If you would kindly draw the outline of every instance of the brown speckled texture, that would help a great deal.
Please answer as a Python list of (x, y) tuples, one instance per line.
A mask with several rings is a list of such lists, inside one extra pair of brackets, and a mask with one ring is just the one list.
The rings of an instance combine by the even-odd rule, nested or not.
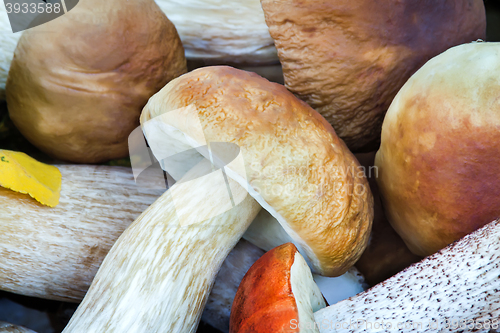
[(190, 105), (195, 105), (207, 142), (229, 142), (237, 144), (243, 153), (248, 182), (276, 212), (282, 216), (289, 227), (298, 235), (293, 239), (298, 248), (306, 252), (301, 254), (310, 260), (313, 270), (324, 275), (335, 276), (343, 274), (358, 259), (366, 245), (373, 216), (373, 200), (366, 178), (357, 172), (358, 162), (335, 133), (333, 129), (317, 112), (295, 97), (281, 85), (270, 82), (256, 74), (222, 66), (215, 66), (195, 70), (172, 81), (149, 101), (141, 116), (141, 123), (167, 112)]
[(500, 43), (473, 43), (453, 48), (433, 59), (420, 69), (405, 85), (398, 94), (390, 108), (384, 121), (381, 147), (376, 157), (376, 164), (379, 169), (378, 181), (388, 219), (413, 252), (420, 255), (428, 255), (500, 216), (500, 159), (498, 143), (500, 139), (500, 106), (498, 96), (500, 89), (500, 80), (497, 74), (500, 69)]
[(398, 90), (413, 73), (430, 58), (453, 46), (485, 37), (486, 24), (483, 0), (385, 0), (381, 1), (365, 0), (358, 1), (344, 0), (261, 0), (271, 35), (274, 39), (283, 68), (286, 86), (318, 111), (332, 124), (340, 138), (352, 149), (357, 150), (378, 141), (384, 114)]
[(138, 121), (141, 109), (150, 97), (170, 80), (186, 71), (184, 52), (175, 28), (152, 0), (123, 1), (117, 0), (80, 0), (75, 8), (58, 19), (25, 31), (18, 44), (10, 69), (6, 90), (9, 112), (13, 122), (30, 142), (48, 154), (59, 159), (81, 163), (95, 163), (127, 156), (128, 152), (127, 138), (131, 131), (139, 125)]
[[(365, 329), (370, 325), (379, 325), (379, 332), (499, 332), (500, 316), (500, 281), (499, 277), (500, 267), (500, 221), (495, 221), (435, 254), (404, 270), (391, 278), (356, 296), (316, 312), (315, 319), (321, 326), (320, 333), (359, 332), (374, 331)], [(488, 319), (491, 325), (496, 320), (496, 326), (484, 327), (483, 325)], [(350, 329), (335, 329), (336, 325), (341, 328), (342, 323)], [(389, 323), (393, 326), (391, 330), (387, 329)], [(453, 325), (462, 325), (461, 329)], [(357, 320), (361, 321), (358, 327)], [(398, 330), (398, 322), (401, 326)]]

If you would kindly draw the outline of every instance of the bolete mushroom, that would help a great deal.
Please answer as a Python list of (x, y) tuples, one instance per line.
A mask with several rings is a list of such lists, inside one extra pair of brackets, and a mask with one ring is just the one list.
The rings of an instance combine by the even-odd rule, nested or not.
[(270, 33), (274, 40), (283, 69), (286, 87), (322, 114), (333, 126), (336, 132), (352, 150), (376, 148), (384, 115), (396, 93), (412, 74), (429, 59), (453, 46), (485, 37), (486, 23), (483, 0), (425, 0), (421, 1), (407, 0), (361, 1), (339, 0), (316, 1), (312, 0), (261, 0)]
[(170, 80), (186, 71), (184, 52), (175, 28), (152, 0), (125, 1), (115, 0), (106, 1), (80, 0), (76, 7), (59, 18), (25, 31), (18, 43), (8, 76), (6, 91), (9, 113), (12, 120), (21, 133), (34, 145), (46, 153), (58, 159), (81, 163), (95, 163), (128, 156), (127, 137), (138, 124), (140, 112), (147, 100)]
[[(191, 332), (195, 330), (209, 291), (222, 261), (244, 232), (262, 206), (273, 214), (289, 233), (315, 270), (327, 275), (339, 275), (346, 271), (358, 258), (366, 244), (371, 224), (373, 202), (365, 178), (356, 175), (348, 168), (357, 166), (357, 161), (323, 118), (280, 85), (271, 83), (257, 75), (227, 67), (211, 67), (193, 71), (172, 81), (148, 101), (140, 118), (150, 147), (161, 162), (167, 146), (178, 152), (196, 148), (200, 158), (190, 157), (189, 162), (200, 161), (152, 205), (121, 235), (104, 260), (86, 296), (66, 328), (65, 333), (83, 331), (132, 332), (147, 331)], [(271, 189), (295, 182), (298, 191), (279, 193)], [(266, 174), (272, 167), (286, 167), (288, 171)], [(229, 149), (216, 150), (219, 142)], [(226, 160), (234, 152), (235, 159)]]
[[(102, 261), (115, 241), (134, 219), (162, 194), (161, 186), (154, 177), (140, 177), (140, 187), (136, 186), (130, 169), (119, 167), (72, 165), (58, 165), (62, 175), (62, 200), (56, 207), (51, 209), (38, 203), (27, 195), (0, 188), (0, 251), (5, 260), (0, 263), (0, 289), (23, 295), (69, 302), (80, 302), (87, 291)], [(265, 251), (241, 239), (223, 263), (215, 281), (201, 320), (224, 332), (228, 332), (230, 308), (238, 287), (243, 277), (252, 264), (263, 255)], [(353, 268), (342, 276), (335, 278), (315, 276), (320, 282), (319, 286), (327, 293), (325, 297), (331, 301), (342, 300), (363, 290), (363, 282)], [(333, 293), (339, 289), (343, 291)]]
[(380, 171), (378, 181), (388, 219), (413, 253), (424, 256), (431, 254), (494, 219), (500, 216), (500, 200), (498, 187), (500, 183), (500, 159), (498, 143), (500, 139), (500, 107), (497, 96), (500, 86), (500, 80), (497, 74), (500, 70), (500, 43), (472, 43), (452, 48), (426, 63), (401, 89), (391, 105), (385, 118), (382, 133), (382, 143), (376, 157), (376, 165)]
[(313, 313), (326, 306), (325, 301), (319, 289), (313, 280), (311, 272), (306, 262), (292, 243), (287, 243), (271, 250), (254, 263), (241, 282), (232, 305), (230, 324), (230, 333), (303, 332), (316, 332)]
[(385, 281), (358, 295), (317, 311), (314, 315), (321, 333), (382, 331), (415, 332), (500, 332), (500, 301), (498, 294), (500, 287), (499, 271), (500, 267), (500, 221), (497, 220), (466, 236), (448, 247), (412, 266)]

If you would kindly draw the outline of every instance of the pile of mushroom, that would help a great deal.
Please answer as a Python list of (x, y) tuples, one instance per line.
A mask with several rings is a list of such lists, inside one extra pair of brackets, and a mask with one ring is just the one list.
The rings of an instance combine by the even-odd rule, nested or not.
[[(79, 304), (64, 333), (99, 332), (196, 332), (201, 319), (223, 332), (361, 332), (365, 331), (440, 332), (469, 331), (500, 332), (500, 245), (499, 106), (499, 44), (473, 41), (485, 37), (485, 12), (482, 0), (393, 0), (373, 1), (253, 0), (249, 1), (177, 0), (81, 0), (72, 10), (42, 25), (35, 19), (24, 33), (11, 34), (5, 6), (0, 4), (0, 93), (4, 87), (9, 116), (19, 131), (56, 166), (43, 166), (61, 173), (54, 201), (48, 207), (3, 182), (37, 181), (38, 175), (15, 173), (6, 159), (0, 163), (0, 245), (0, 290), (32, 297)], [(132, 168), (98, 165), (67, 165), (60, 162), (100, 163), (129, 155)], [(33, 332), (14, 320), (0, 318), (21, 326), (0, 322), (0, 332)], [(195, 67), (228, 63), (260, 74), (225, 66)], [(364, 171), (373, 167), (376, 175), (368, 180)]]
[[(188, 170), (175, 185), (146, 210), (118, 239), (104, 260), (87, 294), (64, 332), (94, 331), (121, 332), (157, 331), (190, 332), (195, 330), (216, 274), (224, 259), (262, 207), (269, 211), (283, 226), (315, 271), (327, 275), (341, 275), (356, 261), (366, 245), (372, 218), (372, 198), (365, 179), (351, 171), (358, 163), (326, 122), (314, 111), (283, 88), (256, 75), (227, 67), (213, 67), (196, 70), (172, 81), (149, 101), (141, 116), (142, 125), (151, 148), (160, 161), (176, 152), (191, 149), (193, 154), (182, 160), (180, 165), (165, 166), (169, 170)], [(283, 186), (293, 181), (301, 192), (298, 198), (294, 192), (276, 193), (271, 186)], [(285, 165), (296, 170), (309, 169), (307, 174), (275, 172), (265, 175), (271, 168)], [(323, 187), (338, 181), (338, 187), (327, 191)], [(135, 304), (131, 313), (130, 304)], [(222, 115), (232, 112), (230, 117)]]
[(463, 331), (500, 332), (500, 301), (498, 294), (500, 283), (498, 272), (500, 265), (500, 221), (497, 220), (465, 237), (458, 242), (406, 269), (382, 283), (356, 296), (326, 307), (319, 296), (307, 266), (302, 264), (300, 255), (287, 245), (271, 250), (251, 267), (241, 284), (234, 301), (231, 316), (231, 333), (254, 332), (315, 332), (319, 333), (396, 331), (401, 332), (450, 332)]

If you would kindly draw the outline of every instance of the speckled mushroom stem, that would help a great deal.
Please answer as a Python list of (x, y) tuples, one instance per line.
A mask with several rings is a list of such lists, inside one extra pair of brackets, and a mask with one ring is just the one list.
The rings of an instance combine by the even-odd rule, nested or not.
[[(187, 182), (183, 184), (182, 191), (172, 192), (179, 184), (175, 185), (144, 212), (120, 237), (104, 260), (87, 294), (66, 328), (64, 333), (83, 332), (172, 332), (195, 332), (213, 282), (222, 263), (260, 209), (260, 205), (250, 196), (246, 196), (238, 205), (222, 214), (198, 223), (199, 216), (205, 216), (219, 204), (217, 195), (213, 195), (214, 189), (227, 190), (226, 185), (208, 177), (200, 188), (200, 183)], [(229, 180), (233, 195), (238, 196), (247, 190)], [(179, 221), (178, 216), (187, 216), (188, 220)]]
[(491, 223), (422, 261), (409, 267), (391, 278), (352, 298), (334, 304), (315, 313), (315, 320), (319, 327), (321, 333), (346, 332), (386, 331), (411, 332), (478, 332), (498, 332), (500, 324), (500, 299), (498, 295), (500, 288), (500, 219)]

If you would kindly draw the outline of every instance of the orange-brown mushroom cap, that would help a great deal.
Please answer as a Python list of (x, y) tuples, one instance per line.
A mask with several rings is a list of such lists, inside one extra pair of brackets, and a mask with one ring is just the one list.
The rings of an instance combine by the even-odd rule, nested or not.
[[(296, 261), (297, 249), (292, 243), (287, 243), (269, 251), (253, 264), (241, 282), (232, 305), (230, 321), (230, 333), (300, 332), (299, 307), (296, 298), (300, 295), (295, 295), (293, 291), (292, 278), (292, 267)], [(322, 294), (315, 294), (317, 303), (314, 307), (325, 307), (325, 302), (317, 300)], [(308, 277), (312, 280), (310, 272)]]

